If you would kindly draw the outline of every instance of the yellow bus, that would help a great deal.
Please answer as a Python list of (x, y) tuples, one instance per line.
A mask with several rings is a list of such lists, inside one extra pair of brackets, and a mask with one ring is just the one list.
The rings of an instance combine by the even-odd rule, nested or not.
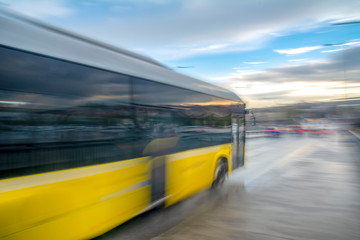
[(237, 95), (225, 89), (175, 72), (149, 58), (77, 35), (0, 8), (0, 219), (0, 239), (89, 239), (102, 234), (135, 216), (155, 206), (169, 206), (199, 191), (221, 185), (234, 168), (244, 165), (244, 103)]

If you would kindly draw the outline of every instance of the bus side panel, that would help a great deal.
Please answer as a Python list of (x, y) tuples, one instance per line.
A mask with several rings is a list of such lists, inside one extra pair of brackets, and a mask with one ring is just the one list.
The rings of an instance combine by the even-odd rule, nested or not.
[(168, 157), (167, 166), (167, 175), (166, 196), (168, 197), (166, 201), (166, 207), (184, 199), (189, 196), (206, 188), (210, 187), (214, 179), (214, 174), (217, 162), (217, 160), (223, 156), (228, 159), (230, 155), (231, 149), (229, 144), (225, 145), (210, 147), (187, 151), (171, 155)]
[(129, 160), (120, 162), (37, 175), (1, 181), (0, 206), (1, 217), (0, 222), (0, 238), (9, 239), (48, 239), (51, 235), (51, 239), (82, 239), (96, 236), (110, 229), (131, 218), (147, 207), (150, 203), (150, 162), (142, 160)]

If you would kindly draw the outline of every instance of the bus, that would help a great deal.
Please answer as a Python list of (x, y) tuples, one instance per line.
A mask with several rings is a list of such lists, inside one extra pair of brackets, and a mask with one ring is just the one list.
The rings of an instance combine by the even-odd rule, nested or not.
[(167, 207), (203, 190), (220, 186), (233, 170), (244, 165), (244, 152), (245, 144), (244, 123), (245, 104), (236, 94), (223, 88), (175, 72), (150, 58), (66, 31), (1, 8), (0, 13), (0, 239), (89, 239), (100, 235), (153, 207)]

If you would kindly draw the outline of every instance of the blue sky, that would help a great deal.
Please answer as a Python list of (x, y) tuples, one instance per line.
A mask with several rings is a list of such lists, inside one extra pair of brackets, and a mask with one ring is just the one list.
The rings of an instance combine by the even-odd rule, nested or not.
[[(124, 48), (152, 57), (176, 71), (228, 88), (236, 92), (247, 102), (249, 107), (263, 107), (309, 101), (327, 101), (346, 98), (360, 97), (360, 24), (335, 25), (335, 23), (360, 22), (360, 1), (356, 0), (335, 1), (331, 0), (261, 0), (257, 1), (247, 0), (215, 0), (211, 1), (201, 0), (79, 0), (39, 0), (35, 1), (25, 0), (0, 0), (5, 5), (15, 10), (54, 25)], [(325, 44), (336, 44), (330, 47)]]

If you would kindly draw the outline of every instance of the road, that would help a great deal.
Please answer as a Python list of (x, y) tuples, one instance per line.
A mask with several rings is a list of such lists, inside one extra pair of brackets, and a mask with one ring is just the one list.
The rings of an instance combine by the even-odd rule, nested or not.
[(246, 147), (247, 155), (246, 167), (234, 173), (224, 187), (217, 190), (205, 191), (169, 208), (153, 211), (143, 214), (105, 234), (97, 239), (151, 239), (155, 240), (176, 239), (242, 239), (246, 240), (279, 239), (345, 239), (360, 239), (360, 142), (353, 136), (347, 132), (339, 132), (325, 136), (310, 136), (306, 135), (294, 136), (282, 136), (278, 138), (258, 138), (248, 139)]

